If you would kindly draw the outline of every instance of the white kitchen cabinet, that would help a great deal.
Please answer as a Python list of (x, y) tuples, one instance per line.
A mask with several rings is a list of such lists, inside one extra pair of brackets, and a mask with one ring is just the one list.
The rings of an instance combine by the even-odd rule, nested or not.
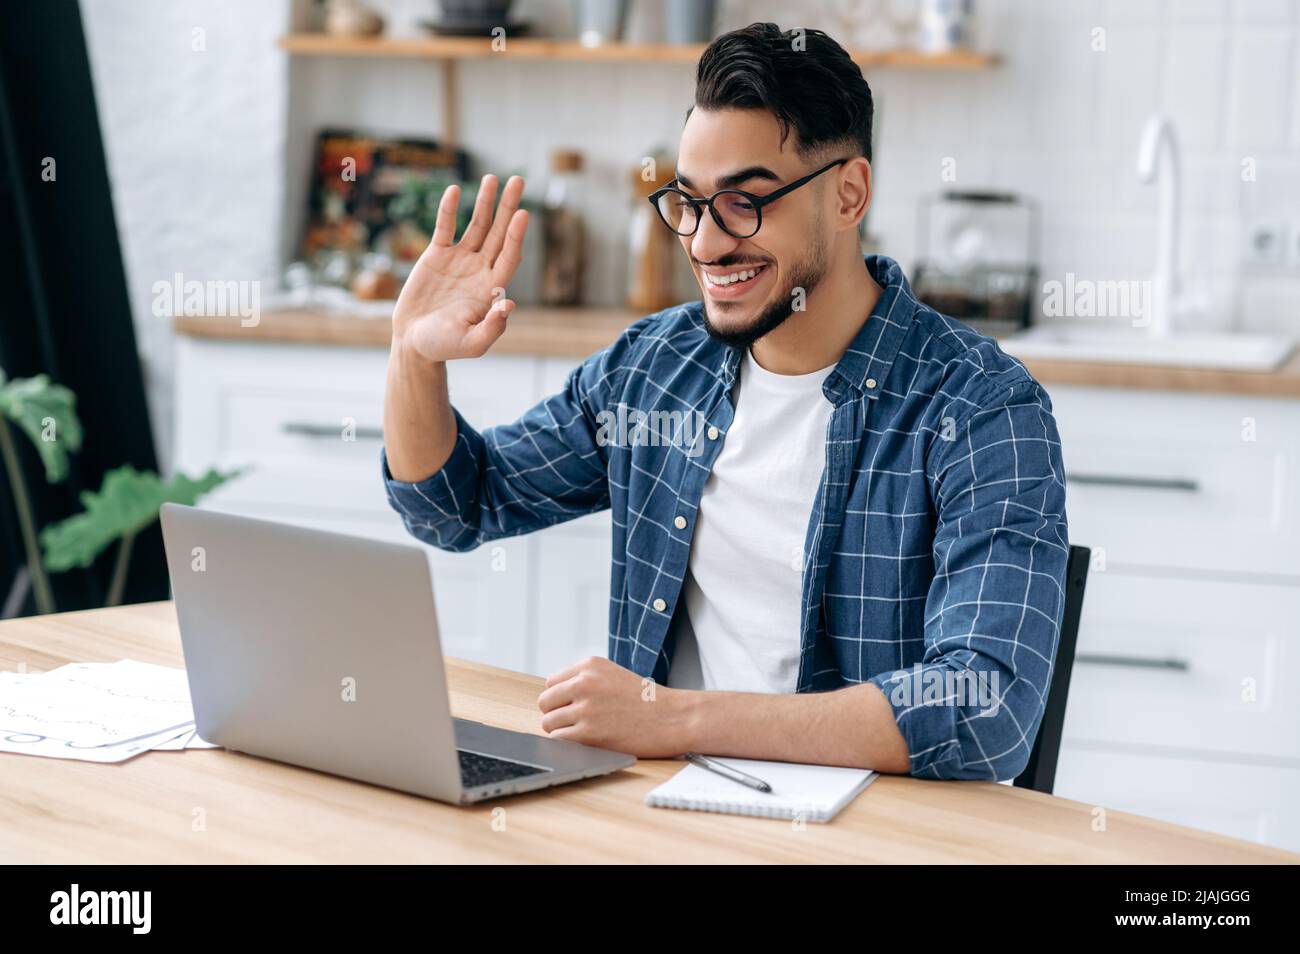
[[(177, 345), (176, 467), (195, 473), (212, 466), (246, 469), (244, 473), (203, 500), (206, 508), (423, 547), (431, 563), (443, 649), (449, 654), (527, 672), (536, 636), (533, 571), (536, 543), (523, 537), (499, 541), (465, 554), (445, 553), (415, 542), (386, 501), (379, 468), (386, 349), (233, 341), (181, 336)], [(514, 418), (538, 400), (538, 361), (529, 357), (487, 356), (466, 373), (463, 365), (453, 365), (449, 376), (457, 406), (476, 427)]]
[[(1189, 756), (1152, 754), (1148, 752), (1088, 747), (1066, 743), (1062, 748), (1055, 792), (1088, 804), (1165, 820), (1207, 831), (1293, 850), (1300, 846), (1300, 818), (1295, 810), (1300, 801), (1300, 768), (1262, 762), (1199, 759)], [(1093, 814), (1080, 816), (1079, 824), (1093, 826)], [(1097, 838), (1105, 839), (1105, 831), (1097, 831)]]
[(611, 572), (610, 538), (607, 518), (603, 521), (593, 515), (574, 522), (571, 527), (551, 528), (539, 535), (536, 560), (539, 630), (531, 671), (548, 676), (590, 655), (605, 656), (608, 652), (609, 593)]
[(1300, 402), (1259, 397), (1050, 386), (1069, 479), (1067, 505), (1071, 541), (1095, 549), (1081, 619), (1055, 793), (1300, 851), (1300, 832), (1291, 815), (1300, 790), (1300, 521)]
[(1300, 768), (1300, 693), (1296, 692), (1295, 676), (1300, 670), (1300, 587), (1143, 577), (1109, 572), (1092, 574), (1086, 595), (1064, 732), (1065, 742), (1118, 743), (1168, 749), (1295, 760)]
[(1300, 402), (1244, 396), (1087, 388), (1049, 388), (1061, 436), (1067, 479), (1071, 538), (1105, 551), (1106, 564), (1112, 568), (1201, 570), (1300, 577)]

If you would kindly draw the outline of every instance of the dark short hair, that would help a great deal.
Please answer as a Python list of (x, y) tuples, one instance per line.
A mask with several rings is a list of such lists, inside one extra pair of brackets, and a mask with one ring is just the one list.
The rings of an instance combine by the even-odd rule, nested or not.
[(702, 54), (698, 64), (695, 106), (707, 110), (736, 109), (763, 109), (772, 113), (782, 125), (782, 143), (793, 128), (798, 153), (805, 155), (843, 144), (870, 160), (873, 111), (872, 93), (861, 71), (843, 47), (821, 30), (782, 30), (774, 23), (756, 23), (717, 37)]

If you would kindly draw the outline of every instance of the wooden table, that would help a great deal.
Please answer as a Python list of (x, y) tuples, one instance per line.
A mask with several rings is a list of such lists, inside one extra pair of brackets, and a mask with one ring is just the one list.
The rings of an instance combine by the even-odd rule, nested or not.
[[(1107, 811), (1105, 831), (1094, 831), (1094, 806), (1006, 786), (981, 782), (937, 782), (890, 776), (879, 778), (831, 824), (796, 828), (790, 822), (645, 807), (644, 794), (682, 767), (675, 761), (645, 760), (616, 775), (463, 808), (216, 749), (148, 753), (123, 763), (110, 765), (0, 753), (0, 861), (48, 863), (419, 862), (1002, 862), (1207, 863), (1300, 862), (1299, 855), (1115, 811)], [(180, 667), (182, 658), (173, 605), (159, 603), (0, 622), (0, 669), (44, 671), (72, 661), (112, 661), (125, 658)], [(454, 714), (527, 732), (540, 732), (536, 698), (543, 680), (482, 665), (448, 661)]]

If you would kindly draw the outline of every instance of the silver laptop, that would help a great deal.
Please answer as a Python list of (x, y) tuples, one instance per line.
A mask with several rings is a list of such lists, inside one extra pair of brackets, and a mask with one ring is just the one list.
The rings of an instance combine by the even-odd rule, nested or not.
[(226, 748), (450, 802), (466, 804), (610, 773), (635, 764), (632, 756), (570, 742), (501, 729), (451, 716), (427, 558), (420, 548), (308, 529), (164, 503), (161, 520), (198, 735)]

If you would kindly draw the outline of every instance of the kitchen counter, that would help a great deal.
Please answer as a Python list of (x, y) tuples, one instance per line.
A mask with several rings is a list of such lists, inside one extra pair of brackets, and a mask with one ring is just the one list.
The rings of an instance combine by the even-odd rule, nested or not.
[[(1300, 399), (1300, 348), (1278, 370), (1261, 372), (1046, 359), (1024, 359), (1025, 366), (1046, 386), (1061, 385), (1166, 391), (1181, 391)], [(243, 327), (238, 317), (174, 317), (172, 325), (178, 334), (200, 338), (378, 347), (388, 347), (392, 329), (386, 318), (367, 318), (305, 310), (283, 310), (266, 313), (255, 327)], [(545, 308), (520, 306), (501, 339), (493, 346), (492, 353), (580, 359), (606, 346), (639, 315), (620, 308)]]
[[(281, 310), (263, 314), (260, 323), (245, 328), (238, 317), (175, 317), (172, 324), (177, 333), (193, 337), (306, 344), (389, 347), (392, 323), (386, 318), (374, 318), (305, 310)], [(507, 354), (583, 358), (607, 346), (639, 316), (626, 310), (611, 308), (543, 308), (521, 307), (509, 320), (507, 330), (491, 350), (495, 354)]]

